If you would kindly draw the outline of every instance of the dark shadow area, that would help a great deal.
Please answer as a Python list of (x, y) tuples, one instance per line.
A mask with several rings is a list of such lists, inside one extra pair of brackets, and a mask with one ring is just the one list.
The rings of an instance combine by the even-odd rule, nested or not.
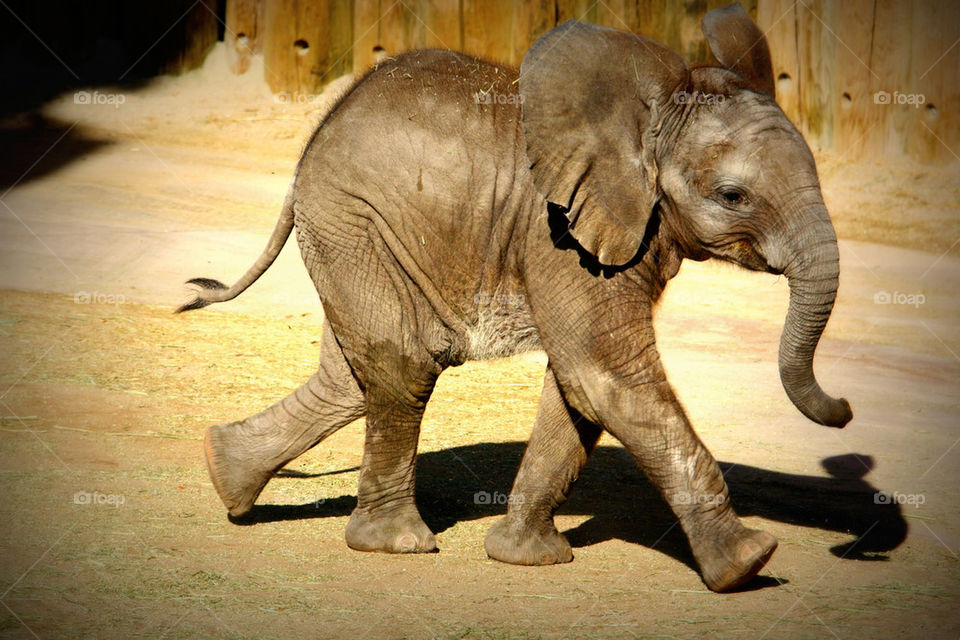
[[(844, 559), (883, 560), (882, 553), (898, 547), (906, 537), (908, 527), (899, 506), (877, 498), (879, 490), (863, 478), (874, 465), (873, 458), (855, 453), (827, 458), (820, 462), (831, 477), (797, 475), (721, 461), (733, 505), (740, 516), (755, 516), (799, 526), (851, 534), (851, 541), (830, 550)], [(584, 547), (615, 538), (655, 549), (696, 568), (687, 541), (673, 514), (624, 449), (616, 446), (598, 447), (560, 514), (589, 515), (589, 520), (564, 532), (573, 547)], [(507, 505), (507, 499), (526, 444), (521, 442), (479, 444), (420, 454), (417, 466), (417, 502), (426, 524), (437, 534), (462, 521), (503, 514)], [(356, 504), (355, 496), (342, 496), (294, 506), (259, 505), (237, 524), (256, 524), (274, 521), (349, 515)], [(288, 477), (310, 477), (355, 471), (346, 469), (319, 474), (283, 473)], [(768, 577), (765, 582), (750, 581), (747, 590), (779, 583)]]
[(736, 588), (724, 593), (742, 593), (762, 590), (766, 588), (783, 586), (791, 582), (784, 578), (774, 577), (766, 575), (756, 575), (746, 583)]
[(71, 92), (74, 103), (108, 110), (125, 98), (122, 93), (140, 87), (157, 75), (182, 72), (199, 66), (223, 31), (225, 0), (160, 0), (142, 3), (125, 0), (52, 0), (41, 2), (30, 0), (8, 0), (0, 5), (0, 184), (0, 194), (16, 184), (46, 175), (111, 142), (83, 131), (72, 122), (58, 122), (41, 116), (43, 105), (59, 95)]
[(276, 477), (305, 478), (314, 478), (358, 471), (361, 467), (357, 466), (351, 468), (335, 470), (326, 472), (309, 473), (291, 469), (282, 469), (276, 473)]
[(830, 548), (831, 554), (848, 559), (880, 561), (888, 559), (883, 553), (895, 549), (906, 539), (908, 526), (899, 505), (889, 503), (881, 491), (863, 478), (875, 466), (872, 457), (858, 454), (846, 454), (822, 459), (821, 466), (832, 476), (827, 478), (780, 473), (748, 466), (721, 462), (736, 511), (742, 515), (754, 515), (790, 524), (852, 534), (855, 538), (850, 542)]
[(15, 118), (8, 118), (0, 124), (0, 148), (3, 152), (0, 156), (0, 195), (12, 187), (54, 172), (86, 154), (111, 143), (107, 140), (92, 137), (70, 124), (48, 119), (37, 115), (27, 115)]
[[(320, 499), (314, 502), (298, 505), (256, 505), (251, 513), (239, 518), (228, 515), (228, 519), (234, 524), (242, 526), (249, 526), (262, 523), (342, 516), (350, 514), (356, 506), (357, 500), (355, 496), (341, 496), (336, 498)], [(294, 477), (305, 477), (303, 476), (290, 476)]]
[(127, 0), (89, 0), (81, 3), (71, 0), (8, 0), (0, 6), (0, 117), (33, 109), (65, 91), (77, 88), (107, 85), (125, 87), (138, 86), (151, 77), (165, 73), (178, 73), (198, 66), (221, 34), (225, 7), (224, 0), (159, 0), (148, 2), (131, 2)]

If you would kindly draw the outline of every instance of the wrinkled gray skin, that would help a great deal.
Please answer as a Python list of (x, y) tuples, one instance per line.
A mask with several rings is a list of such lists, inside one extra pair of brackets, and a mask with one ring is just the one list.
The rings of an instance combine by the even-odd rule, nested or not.
[(321, 125), (303, 154), (290, 195), (269, 246), (251, 270), (232, 288), (204, 278), (191, 309), (236, 297), (268, 267), (294, 226), (303, 259), (324, 301), (326, 319), (319, 369), (303, 387), (257, 416), (209, 428), (204, 447), (213, 483), (232, 515), (245, 515), (273, 473), (347, 423), (366, 415), (366, 438), (356, 506), (346, 530), (347, 544), (356, 550), (427, 553), (437, 547), (414, 502), (414, 469), (420, 420), (438, 375), (448, 366), (542, 347), (549, 358), (539, 411), (506, 514), (485, 539), (488, 555), (504, 562), (532, 565), (571, 561), (573, 552), (552, 521), (604, 429), (621, 441), (673, 509), (687, 535), (706, 584), (717, 592), (736, 588), (758, 572), (777, 545), (771, 534), (742, 527), (717, 464), (694, 432), (665, 375), (655, 344), (651, 309), (683, 259), (719, 258), (751, 269), (787, 275), (792, 295), (780, 346), (780, 373), (788, 396), (807, 417), (823, 425), (842, 426), (852, 418), (848, 403), (826, 396), (812, 375), (813, 354), (834, 302), (838, 280), (838, 247), (808, 146), (774, 101), (772, 72), (766, 41), (738, 4), (706, 15), (703, 32), (722, 67), (690, 68), (676, 53), (640, 36), (569, 21), (537, 40), (518, 72), (447, 51), (417, 51), (388, 60), (356, 84)]

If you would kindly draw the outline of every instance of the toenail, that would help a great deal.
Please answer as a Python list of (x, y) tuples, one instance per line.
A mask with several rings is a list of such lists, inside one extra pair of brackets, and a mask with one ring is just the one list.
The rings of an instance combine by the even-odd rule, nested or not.
[(412, 534), (406, 533), (397, 538), (396, 544), (400, 552), (412, 552), (416, 549), (417, 545), (416, 537)]

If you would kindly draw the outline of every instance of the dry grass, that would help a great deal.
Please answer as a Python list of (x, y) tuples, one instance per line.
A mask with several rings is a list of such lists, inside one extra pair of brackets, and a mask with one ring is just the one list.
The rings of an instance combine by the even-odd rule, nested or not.
[[(354, 501), (362, 431), (354, 424), (290, 465), (298, 472), (330, 474), (317, 478), (277, 477), (261, 499), (284, 517), (246, 528), (228, 523), (208, 481), (196, 440), (207, 424), (253, 413), (305, 380), (316, 364), (320, 317), (234, 314), (211, 310), (174, 317), (169, 309), (139, 305), (75, 305), (70, 297), (5, 291), (0, 297), (0, 328), (6, 356), (0, 361), (0, 382), (14, 386), (4, 401), (0, 459), (4, 491), (0, 514), (0, 539), (5, 555), (3, 588), (14, 587), (5, 602), (16, 615), (0, 611), (0, 635), (31, 638), (21, 621), (41, 637), (402, 637), (513, 638), (578, 635), (602, 637), (692, 637), (721, 628), (727, 636), (754, 637), (775, 624), (776, 636), (816, 636), (831, 628), (858, 636), (911, 627), (903, 606), (949, 624), (951, 613), (942, 607), (957, 590), (941, 569), (935, 584), (922, 579), (934, 567), (957, 566), (948, 555), (903, 551), (909, 562), (844, 565), (845, 587), (817, 579), (837, 562), (827, 548), (850, 540), (847, 534), (748, 518), (749, 525), (767, 528), (782, 540), (781, 566), (797, 584), (722, 598), (709, 593), (683, 561), (683, 547), (650, 501), (635, 502), (644, 482), (628, 461), (606, 452), (604, 468), (589, 481), (593, 498), (608, 505), (596, 512), (580, 502), (557, 520), (564, 531), (603, 520), (613, 539), (576, 548), (576, 563), (534, 571), (487, 561), (481, 543), (496, 511), (479, 513), (469, 502), (477, 483), (499, 477), (497, 489), (507, 491), (535, 414), (544, 363), (541, 356), (469, 365), (445, 372), (424, 421), (422, 452), (447, 452), (478, 445), (467, 469), (452, 453), (437, 454), (422, 483), (426, 508), (435, 520), (455, 514), (440, 535), (442, 554), (417, 558), (350, 553), (342, 543), (343, 526)], [(124, 495), (121, 508), (74, 505), (70, 497), (78, 490)], [(645, 545), (619, 540), (617, 530), (663, 527)], [(810, 609), (790, 610), (800, 594)]]

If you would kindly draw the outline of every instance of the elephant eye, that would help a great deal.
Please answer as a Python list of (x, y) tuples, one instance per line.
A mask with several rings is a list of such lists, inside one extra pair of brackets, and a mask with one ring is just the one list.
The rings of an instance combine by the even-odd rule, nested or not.
[(746, 199), (745, 195), (741, 191), (727, 188), (720, 191), (720, 195), (724, 202), (727, 204), (736, 206), (744, 203)]

